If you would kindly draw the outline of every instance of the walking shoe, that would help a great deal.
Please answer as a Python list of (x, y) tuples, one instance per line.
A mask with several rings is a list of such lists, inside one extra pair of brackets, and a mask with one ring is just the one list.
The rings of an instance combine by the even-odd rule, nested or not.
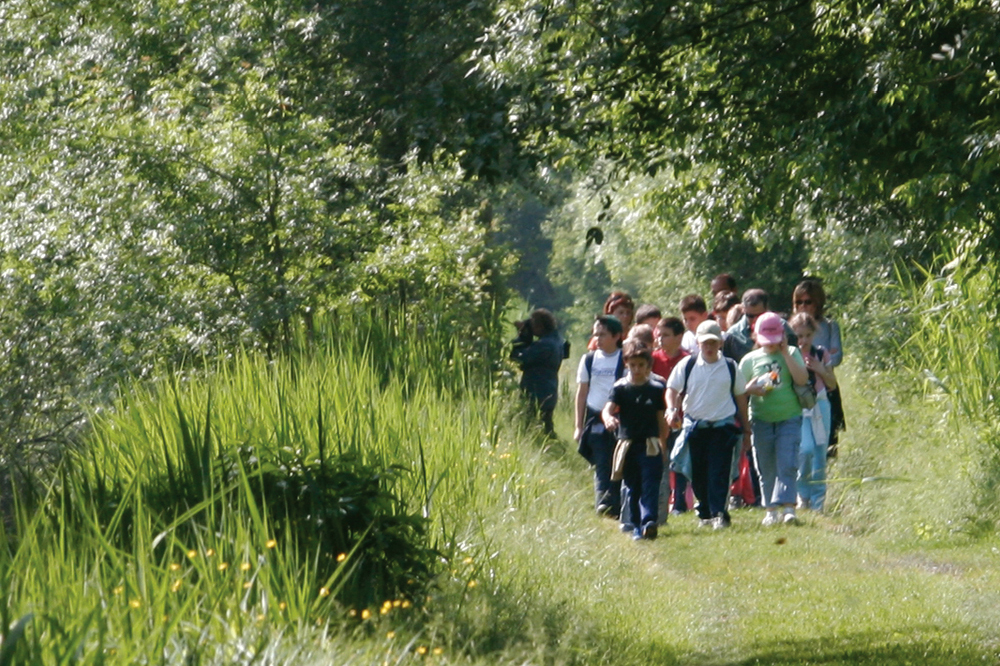
[(729, 497), (728, 506), (729, 510), (734, 510), (738, 509), (743, 508), (745, 504), (741, 496), (733, 496)]
[(712, 528), (715, 530), (720, 530), (724, 529), (729, 528), (731, 524), (729, 519), (724, 516), (717, 516), (712, 519)]
[(598, 505), (596, 510), (598, 515), (609, 518), (617, 520), (619, 517), (619, 511), (615, 509), (610, 505), (602, 503)]
[(787, 525), (794, 525), (798, 523), (798, 521), (794, 509), (789, 508), (784, 511), (782, 518), (782, 522)]
[(632, 533), (636, 531), (636, 527), (631, 523), (620, 523), (620, 529), (622, 533), (627, 534)]
[(643, 539), (643, 532), (639, 528), (635, 528), (632, 533), (632, 537), (634, 541), (639, 541)]
[(701, 518), (698, 522), (698, 527), (702, 528), (709, 527), (713, 525), (713, 519), (709, 518)]
[(649, 523), (643, 528), (642, 533), (642, 538), (649, 540), (656, 540), (658, 533), (658, 529), (656, 523)]
[(762, 524), (763, 526), (768, 527), (779, 524), (779, 519), (776, 511), (768, 510), (765, 514)]

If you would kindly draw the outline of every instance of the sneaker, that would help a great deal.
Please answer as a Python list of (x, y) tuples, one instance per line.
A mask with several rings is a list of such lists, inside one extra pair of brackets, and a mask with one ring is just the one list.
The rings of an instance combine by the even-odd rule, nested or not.
[(731, 524), (729, 519), (724, 516), (717, 516), (711, 520), (713, 530), (720, 530), (724, 529), (729, 528)]
[(744, 503), (743, 498), (735, 495), (729, 498), (728, 505), (729, 510), (736, 510), (744, 507)]
[(765, 514), (762, 524), (763, 526), (768, 527), (775, 525), (779, 523), (779, 519), (776, 511), (768, 510)]
[(658, 529), (656, 523), (650, 523), (645, 526), (642, 530), (642, 538), (649, 540), (656, 540), (658, 533)]
[(786, 509), (782, 517), (782, 522), (787, 525), (794, 525), (798, 523), (796, 515), (793, 509)]
[(631, 523), (620, 523), (620, 529), (622, 533), (627, 534), (632, 533), (636, 531), (636, 527)]
[(601, 503), (603, 504), (598, 505), (596, 510), (598, 515), (609, 518), (617, 520), (619, 517), (619, 511), (610, 505)]
[(635, 528), (632, 533), (632, 537), (634, 541), (639, 541), (643, 539), (643, 531), (638, 528)]
[(709, 527), (713, 525), (713, 519), (709, 518), (701, 518), (698, 522), (698, 527), (702, 528)]

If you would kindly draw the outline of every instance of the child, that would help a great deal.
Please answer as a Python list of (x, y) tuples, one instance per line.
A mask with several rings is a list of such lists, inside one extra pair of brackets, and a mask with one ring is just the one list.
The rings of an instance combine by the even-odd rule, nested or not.
[(698, 344), (696, 338), (696, 332), (699, 325), (710, 317), (705, 301), (700, 295), (691, 294), (681, 299), (680, 308), (686, 329), (681, 346), (691, 354), (698, 352)]
[(798, 348), (788, 344), (783, 321), (780, 316), (772, 312), (764, 312), (757, 317), (754, 327), (756, 341), (761, 347), (750, 352), (740, 361), (739, 368), (746, 382), (746, 391), (751, 394), (750, 405), (753, 439), (753, 450), (762, 489), (761, 498), (766, 511), (763, 523), (767, 527), (779, 523), (778, 508), (784, 509), (780, 521), (790, 525), (797, 522), (795, 514), (799, 448), (802, 428), (802, 411), (792, 384), (805, 385), (808, 381), (808, 373)]
[(817, 400), (815, 407), (802, 410), (803, 419), (799, 457), (798, 492), (798, 507), (809, 508), (822, 512), (826, 495), (825, 475), (828, 443), (831, 430), (831, 405), (827, 393), (838, 386), (831, 363), (831, 354), (823, 347), (812, 344), (818, 328), (816, 321), (810, 314), (800, 312), (792, 317), (790, 324), (798, 338), (798, 346), (808, 371), (810, 381), (816, 390)]
[(582, 356), (578, 367), (577, 378), (578, 384), (575, 401), (575, 420), (574, 439), (579, 443), (578, 451), (594, 468), (595, 506), (598, 514), (618, 519), (620, 513), (620, 481), (611, 481), (611, 469), (615, 442), (613, 437), (607, 432), (601, 419), (601, 414), (614, 384), (624, 374), (624, 364), (621, 356), (622, 336), (622, 324), (615, 316), (603, 315), (595, 319), (592, 338), (596, 349)]
[[(683, 322), (677, 317), (662, 318), (656, 328), (657, 349), (653, 353), (653, 373), (668, 379), (673, 369), (681, 360), (689, 355), (681, 346), (685, 328)], [(661, 487), (661, 524), (665, 522), (671, 504), (673, 514), (678, 515), (686, 512), (693, 503), (693, 495), (689, 487), (688, 480), (682, 473), (671, 471), (664, 475)], [(671, 450), (680, 431), (672, 429), (669, 435), (667, 453)]]
[(632, 524), (622, 524), (623, 531), (632, 531), (635, 540), (656, 538), (659, 487), (664, 464), (667, 428), (664, 418), (665, 408), (665, 387), (661, 382), (651, 379), (652, 351), (637, 341), (631, 340), (623, 347), (623, 355), (630, 375), (616, 382), (602, 415), (607, 430), (617, 431), (618, 442), (615, 449), (613, 478), (618, 477), (627, 489)]
[[(681, 410), (683, 406), (683, 423), (685, 442), (690, 453), (691, 478), (698, 501), (698, 514), (702, 525), (712, 525), (714, 529), (724, 529), (730, 526), (727, 499), (735, 449), (741, 432), (743, 436), (743, 448), (749, 448), (750, 438), (744, 382), (738, 381), (735, 362), (721, 355), (722, 332), (717, 322), (709, 320), (702, 323), (697, 330), (699, 353), (679, 362), (668, 380), (667, 398), (668, 408), (668, 424), (672, 427), (681, 427)], [(736, 426), (737, 415), (742, 425)]]

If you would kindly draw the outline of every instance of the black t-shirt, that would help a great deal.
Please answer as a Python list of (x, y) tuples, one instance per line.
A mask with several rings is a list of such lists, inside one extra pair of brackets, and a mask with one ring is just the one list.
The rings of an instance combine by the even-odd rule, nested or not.
[(609, 400), (619, 407), (618, 417), (621, 423), (617, 434), (618, 439), (629, 439), (635, 441), (644, 441), (650, 437), (659, 437), (660, 430), (656, 412), (665, 411), (665, 385), (653, 378), (641, 385), (632, 384), (627, 378), (623, 378), (614, 384)]

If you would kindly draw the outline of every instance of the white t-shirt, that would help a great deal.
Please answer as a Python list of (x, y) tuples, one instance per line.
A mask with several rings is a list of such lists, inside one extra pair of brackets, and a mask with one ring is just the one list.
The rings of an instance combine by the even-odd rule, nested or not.
[[(719, 421), (734, 416), (737, 410), (730, 392), (731, 386), (733, 395), (741, 395), (745, 393), (745, 381), (740, 373), (736, 373), (735, 386), (728, 368), (726, 359), (720, 354), (719, 360), (713, 363), (708, 363), (699, 355), (688, 379), (687, 391), (682, 406), (685, 415), (695, 420)], [(668, 380), (668, 387), (680, 392), (684, 389), (685, 369), (696, 356), (688, 356), (677, 363)]]
[(587, 399), (587, 407), (594, 411), (601, 411), (606, 404), (616, 380), (615, 375), (619, 362), (621, 351), (617, 350), (609, 355), (599, 349), (594, 351), (594, 357), (591, 372), (588, 377), (586, 365), (586, 355), (582, 356), (578, 367), (577, 382), (589, 384)]
[(682, 337), (681, 348), (688, 352), (689, 354), (693, 355), (699, 352), (699, 346), (697, 342), (696, 333), (689, 330), (685, 330)]

